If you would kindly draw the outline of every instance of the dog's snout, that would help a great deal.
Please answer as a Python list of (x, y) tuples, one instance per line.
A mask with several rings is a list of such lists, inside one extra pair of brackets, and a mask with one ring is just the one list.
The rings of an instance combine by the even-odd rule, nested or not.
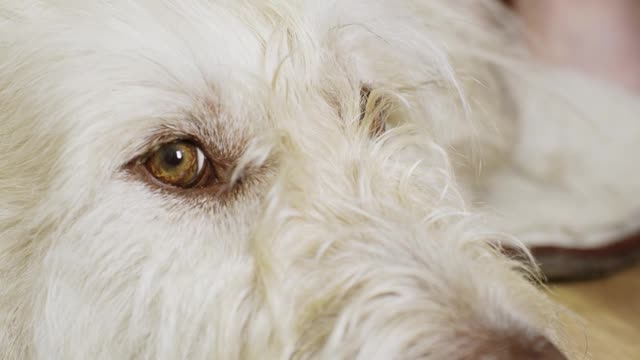
[(462, 360), (557, 360), (567, 360), (567, 357), (553, 343), (543, 336), (523, 337), (511, 336), (501, 341), (492, 341), (483, 346), (479, 347), (474, 353)]

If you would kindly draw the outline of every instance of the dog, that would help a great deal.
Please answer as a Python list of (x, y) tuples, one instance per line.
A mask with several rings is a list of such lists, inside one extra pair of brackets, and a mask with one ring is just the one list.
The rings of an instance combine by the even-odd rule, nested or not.
[[(502, 171), (514, 163), (526, 118), (522, 104), (534, 97), (523, 89), (523, 77), (533, 78), (537, 67), (528, 65), (515, 17), (499, 2), (487, 0), (317, 1), (307, 0), (0, 0), (0, 358), (14, 359), (567, 359), (558, 307), (538, 287), (538, 274), (525, 247), (508, 233), (520, 235), (517, 221), (504, 228), (488, 213), (502, 204), (498, 189), (513, 189)], [(505, 246), (522, 252), (523, 260), (505, 256)]]

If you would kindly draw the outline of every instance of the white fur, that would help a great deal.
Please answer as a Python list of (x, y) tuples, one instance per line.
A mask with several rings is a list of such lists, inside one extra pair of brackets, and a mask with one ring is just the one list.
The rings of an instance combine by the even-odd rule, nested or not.
[(640, 97), (608, 84), (600, 83), (582, 76), (545, 69), (544, 73), (534, 72), (540, 78), (525, 88), (518, 86), (523, 80), (514, 81), (513, 88), (519, 103), (519, 133), (511, 160), (493, 174), (483, 174), (484, 190), (476, 199), (502, 215), (500, 228), (519, 237), (530, 246), (546, 245), (563, 246), (567, 248), (597, 248), (638, 232), (640, 183), (635, 154), (639, 152), (640, 124)]
[[(465, 359), (484, 343), (518, 333), (523, 337), (540, 334), (556, 342), (560, 334), (553, 305), (530, 283), (523, 266), (501, 255), (492, 244), (517, 242), (489, 230), (488, 220), (468, 205), (484, 196), (500, 208), (499, 192), (483, 193), (482, 189), (514, 181), (494, 177), (518, 145), (515, 95), (511, 90), (514, 69), (533, 71), (518, 61), (517, 27), (494, 1), (388, 0), (290, 1), (208, 0), (0, 0), (0, 357), (4, 359), (252, 359)], [(157, 188), (127, 171), (124, 165), (147, 151), (158, 131), (192, 135), (223, 153), (234, 153), (242, 145), (233, 178), (245, 186), (239, 196), (223, 202), (215, 193), (190, 197)], [(367, 125), (387, 113), (387, 133), (372, 139)], [(372, 88), (367, 114), (360, 120), (360, 87)]]

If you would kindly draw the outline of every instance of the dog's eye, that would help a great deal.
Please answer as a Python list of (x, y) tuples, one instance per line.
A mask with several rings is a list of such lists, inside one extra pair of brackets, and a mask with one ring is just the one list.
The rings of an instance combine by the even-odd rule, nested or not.
[(176, 141), (162, 145), (149, 155), (144, 165), (148, 172), (157, 180), (167, 185), (183, 188), (191, 188), (204, 186), (213, 177), (213, 170), (210, 162), (199, 147), (192, 143), (187, 141)]

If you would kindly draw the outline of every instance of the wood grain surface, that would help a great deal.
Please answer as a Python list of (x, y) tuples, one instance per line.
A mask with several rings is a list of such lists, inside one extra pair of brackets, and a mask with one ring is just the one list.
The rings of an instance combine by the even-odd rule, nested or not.
[(550, 292), (553, 298), (570, 309), (582, 318), (581, 322), (567, 320), (568, 326), (567, 332), (572, 342), (568, 351), (571, 359), (616, 360), (640, 360), (640, 265), (604, 279), (582, 282), (551, 285)]

